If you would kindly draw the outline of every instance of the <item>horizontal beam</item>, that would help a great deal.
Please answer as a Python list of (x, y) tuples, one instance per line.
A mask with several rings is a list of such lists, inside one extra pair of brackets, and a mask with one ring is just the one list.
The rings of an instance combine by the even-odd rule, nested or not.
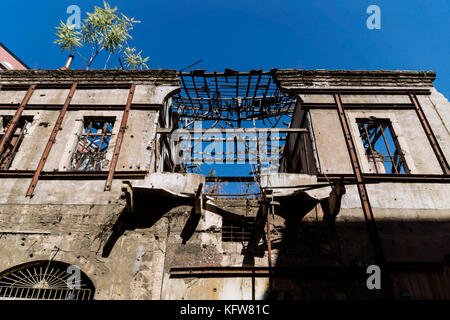
[(198, 134), (203, 134), (226, 133), (242, 133), (277, 132), (286, 132), (286, 133), (290, 132), (299, 133), (308, 132), (308, 130), (304, 128), (231, 128), (219, 129), (215, 128), (209, 129), (183, 129), (179, 128), (175, 130), (171, 128), (158, 128), (156, 133), (163, 134), (169, 134), (176, 130), (178, 130), (183, 133)]
[[(376, 104), (378, 103), (370, 104), (357, 104), (359, 103), (347, 104), (346, 102), (345, 107), (347, 109), (400, 109), (404, 110), (405, 109), (415, 109), (414, 105), (409, 103), (401, 104)], [(337, 107), (335, 103), (325, 104), (327, 103), (301, 103), (301, 108), (312, 109), (336, 109)]]
[[(365, 182), (369, 183), (378, 182), (394, 183), (398, 182), (405, 183), (450, 183), (450, 175), (433, 175), (429, 174), (425, 175), (417, 174), (383, 174), (367, 173), (363, 173), (362, 175)], [(317, 174), (318, 182), (324, 182), (330, 180), (338, 180), (344, 178), (345, 183), (352, 183), (356, 182), (355, 176), (350, 174)]]
[[(89, 110), (98, 110), (119, 111), (123, 111), (124, 108), (123, 105), (97, 105), (73, 104), (68, 107), (68, 111)], [(40, 105), (36, 104), (27, 104), (27, 110), (61, 110), (63, 104), (44, 104)], [(162, 106), (162, 104), (132, 104), (130, 109), (139, 110), (159, 110)], [(0, 104), (0, 110), (15, 110), (19, 108), (19, 104)]]
[[(269, 267), (193, 267), (191, 268), (170, 268), (170, 278), (202, 277), (269, 277)], [(357, 277), (367, 277), (365, 268), (357, 267), (270, 267), (270, 275), (273, 276), (307, 277), (328, 277), (344, 276)]]
[[(109, 171), (94, 172), (80, 171), (44, 171), (40, 173), (40, 179), (43, 180), (106, 180)], [(32, 178), (34, 174), (35, 170), (0, 170), (0, 178)], [(113, 178), (124, 179), (144, 179), (148, 172), (146, 171), (116, 171)]]
[(363, 94), (372, 95), (380, 94), (387, 95), (392, 95), (407, 94), (412, 93), (420, 95), (430, 95), (431, 93), (430, 89), (418, 88), (366, 88), (368, 89), (360, 88), (294, 88), (283, 88), (282, 91), (287, 93), (308, 94), (358, 94), (365, 95)]
[[(95, 84), (91, 83), (90, 84), (86, 83), (80, 83), (77, 85), (77, 89), (128, 89), (132, 83), (99, 83)], [(73, 82), (68, 82), (66, 83), (56, 83), (40, 84), (36, 84), (36, 89), (70, 89)], [(9, 91), (26, 90), (30, 84), (13, 84), (4, 84), (1, 88), (2, 91)]]
[(230, 176), (217, 177), (213, 176), (209, 177), (208, 176), (204, 178), (206, 182), (255, 182), (255, 178), (250, 176), (234, 176), (236, 177)]

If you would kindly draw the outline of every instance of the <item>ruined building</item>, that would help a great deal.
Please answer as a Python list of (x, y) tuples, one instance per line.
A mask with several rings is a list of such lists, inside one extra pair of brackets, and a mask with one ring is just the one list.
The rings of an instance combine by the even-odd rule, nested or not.
[[(174, 70), (128, 71), (36, 70), (0, 70), (0, 298), (30, 299), (450, 299), (450, 166), (450, 103), (433, 86), (435, 72), (391, 71), (332, 71), (282, 70), (239, 72), (227, 69), (223, 73), (200, 70), (181, 73)], [(381, 283), (369, 288), (367, 268), (374, 265), (381, 269)], [(201, 164), (221, 161), (231, 169), (207, 175)]]

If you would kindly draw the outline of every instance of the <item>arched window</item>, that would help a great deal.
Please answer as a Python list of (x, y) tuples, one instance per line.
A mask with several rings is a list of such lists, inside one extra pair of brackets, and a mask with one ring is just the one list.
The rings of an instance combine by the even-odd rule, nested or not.
[(27, 299), (50, 300), (89, 300), (93, 299), (95, 288), (91, 280), (77, 267), (63, 262), (43, 260), (44, 261), (36, 261), (16, 266), (0, 273), (0, 299)]

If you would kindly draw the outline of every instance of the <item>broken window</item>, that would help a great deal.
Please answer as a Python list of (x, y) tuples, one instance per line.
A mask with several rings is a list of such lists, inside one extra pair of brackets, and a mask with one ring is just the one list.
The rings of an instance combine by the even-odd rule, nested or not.
[(72, 156), (71, 164), (72, 170), (83, 171), (100, 171), (107, 166), (106, 159), (106, 154), (111, 138), (114, 119), (108, 118), (85, 118), (83, 122), (83, 129), (79, 139), (76, 151)]
[(391, 122), (389, 119), (357, 119), (357, 124), (364, 147), (371, 169), (377, 173), (408, 174), (409, 170), (405, 160), (403, 151), (401, 149), (397, 138), (393, 130)]
[[(8, 141), (6, 141), (4, 149), (0, 156), (0, 169), (3, 170), (9, 169), (15, 156), (16, 155), (26, 133), (31, 123), (33, 118), (29, 116), (25, 116), (20, 118), (13, 133)], [(5, 134), (12, 119), (12, 116), (3, 116), (2, 127), (0, 134), (0, 141)]]
[(222, 231), (222, 242), (247, 242), (251, 240), (252, 234), (253, 232), (254, 218), (245, 217), (241, 222), (233, 222), (226, 218), (223, 218)]

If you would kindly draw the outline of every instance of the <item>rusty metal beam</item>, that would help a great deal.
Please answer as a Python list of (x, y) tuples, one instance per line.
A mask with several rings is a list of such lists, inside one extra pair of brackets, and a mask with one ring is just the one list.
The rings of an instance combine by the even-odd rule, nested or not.
[[(121, 84), (104, 82), (102, 83), (78, 83), (77, 89), (129, 89), (131, 83), (119, 83)], [(70, 89), (73, 84), (68, 82), (66, 83), (41, 83), (36, 85), (36, 89)], [(16, 91), (25, 90), (29, 87), (25, 84), (3, 84), (3, 90), (12, 90)]]
[(436, 156), (443, 171), (446, 175), (450, 174), (450, 168), (448, 163), (439, 145), (437, 140), (427, 119), (415, 94), (413, 93), (409, 93), (409, 97), (414, 105), (420, 121)]
[(350, 128), (345, 114), (343, 105), (339, 94), (334, 94), (334, 98), (338, 109), (338, 114), (341, 125), (343, 131), (353, 170), (356, 177), (357, 186), (366, 222), (368, 227), (369, 235), (372, 241), (376, 263), (377, 262), (381, 268), (384, 264), (385, 259), (374, 218), (368, 195), (364, 181), (361, 168), (354, 143), (352, 139)]
[(205, 178), (206, 182), (254, 182), (254, 177), (250, 176), (224, 176), (220, 177), (210, 176), (212, 177), (206, 176)]
[(117, 164), (121, 146), (124, 135), (126, 128), (131, 105), (136, 87), (133, 83), (130, 88), (128, 97), (125, 109), (123, 115), (119, 132), (117, 138), (111, 163), (109, 172), (105, 186), (105, 191), (110, 191), (115, 169)]
[[(414, 174), (385, 174), (367, 173), (363, 173), (362, 175), (365, 183), (450, 183), (450, 175), (436, 175), (430, 174), (426, 175)], [(322, 182), (339, 180), (339, 179), (344, 177), (345, 183), (356, 183), (356, 179), (354, 175), (344, 174), (326, 174), (326, 176), (323, 174), (318, 174), (318, 182)]]
[[(83, 110), (81, 111), (90, 110), (94, 110), (117, 111), (123, 111), (123, 105), (110, 105), (92, 104), (88, 105), (82, 104), (71, 104), (68, 108), (69, 111), (74, 111)], [(27, 110), (61, 110), (61, 105), (59, 104), (27, 104)], [(130, 109), (135, 110), (159, 110), (164, 104), (133, 104)], [(16, 110), (19, 108), (20, 104), (0, 104), (0, 110)]]
[(68, 95), (58, 117), (51, 134), (48, 141), (35, 172), (26, 194), (27, 197), (32, 197), (39, 178), (39, 176), (43, 169), (50, 152), (56, 140), (56, 136), (60, 129), (65, 115), (67, 111), (69, 105), (77, 87), (77, 83), (73, 83)]
[(306, 267), (302, 266), (286, 267), (278, 267), (274, 266), (270, 272), (268, 267), (217, 267), (179, 267), (170, 269), (170, 277), (173, 278), (198, 277), (269, 277), (269, 275), (280, 277), (286, 276), (289, 277), (330, 277), (335, 278), (338, 276), (367, 278), (366, 269), (361, 267)]
[(29, 86), (28, 90), (23, 99), (20, 105), (8, 126), (8, 127), (0, 143), (0, 154), (2, 154), (4, 150), (6, 144), (9, 140), (10, 138), (13, 134), (19, 121), (23, 111), (31, 96), (35, 89), (36, 85), (35, 86), (34, 84)]
[[(39, 179), (42, 180), (104, 180), (107, 178), (109, 171), (98, 171), (94, 172), (78, 171), (41, 171)], [(31, 170), (0, 170), (0, 178), (33, 178), (35, 171)], [(114, 171), (114, 178), (127, 179), (144, 179), (148, 172), (149, 171)]]

